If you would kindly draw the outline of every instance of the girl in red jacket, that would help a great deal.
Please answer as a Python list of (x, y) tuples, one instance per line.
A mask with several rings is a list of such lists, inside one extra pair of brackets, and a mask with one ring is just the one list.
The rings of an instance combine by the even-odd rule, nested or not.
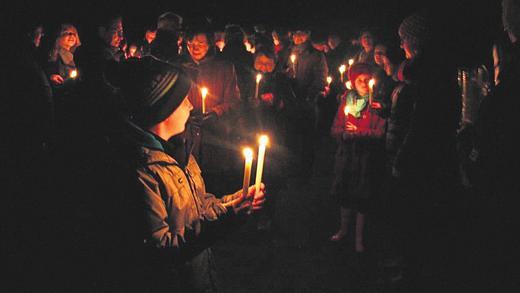
[(335, 162), (335, 179), (333, 185), (332, 192), (337, 198), (340, 204), (341, 221), (339, 230), (331, 238), (332, 242), (342, 240), (347, 234), (350, 218), (354, 211), (356, 216), (355, 231), (355, 252), (363, 252), (365, 248), (363, 237), (368, 200), (373, 196), (380, 184), (377, 180), (381, 179), (384, 171), (384, 136), (386, 123), (377, 110), (381, 109), (381, 104), (377, 102), (372, 102), (370, 81), (373, 77), (370, 65), (359, 63), (352, 66), (349, 72), (349, 79), (354, 89), (349, 91), (343, 96), (331, 130), (331, 135), (337, 139), (338, 145)]

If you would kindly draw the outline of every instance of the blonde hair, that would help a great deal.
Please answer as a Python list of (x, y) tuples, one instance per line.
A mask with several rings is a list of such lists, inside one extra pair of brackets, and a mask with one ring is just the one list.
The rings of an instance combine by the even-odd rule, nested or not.
[(78, 47), (82, 44), (81, 43), (78, 32), (74, 25), (66, 23), (61, 25), (59, 32), (56, 36), (56, 38), (54, 42), (54, 45), (49, 55), (49, 61), (53, 62), (57, 60), (60, 47), (59, 42), (59, 40), (63, 37), (63, 33), (67, 31), (67, 30), (71, 31), (75, 34), (76, 38), (76, 42), (71, 48), (70, 50), (73, 54), (77, 47)]

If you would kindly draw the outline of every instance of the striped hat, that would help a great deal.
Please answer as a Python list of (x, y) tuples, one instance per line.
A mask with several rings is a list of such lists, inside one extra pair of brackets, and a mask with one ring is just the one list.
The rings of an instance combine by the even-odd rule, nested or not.
[(414, 44), (422, 44), (430, 38), (431, 34), (431, 29), (430, 24), (427, 18), (420, 14), (416, 13), (409, 16), (404, 19), (398, 29), (398, 33), (402, 40), (406, 40)]
[(121, 89), (123, 95), (127, 101), (133, 121), (137, 124), (143, 127), (147, 127), (155, 125), (166, 119), (173, 113), (186, 97), (191, 86), (191, 81), (188, 76), (179, 69), (168, 64), (151, 58), (144, 58), (128, 61), (125, 67)]

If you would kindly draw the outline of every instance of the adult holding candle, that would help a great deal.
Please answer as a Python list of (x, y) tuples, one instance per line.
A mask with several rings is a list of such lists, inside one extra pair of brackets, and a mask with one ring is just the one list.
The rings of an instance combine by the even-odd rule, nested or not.
[(237, 83), (237, 78), (234, 67), (230, 62), (214, 57), (215, 49), (212, 41), (214, 34), (205, 24), (189, 24), (186, 32), (187, 50), (189, 54), (185, 55), (180, 61), (195, 85), (190, 91), (189, 98), (194, 107), (190, 117), (189, 129), (186, 133), (192, 145), (192, 152), (206, 171), (210, 179), (207, 183), (214, 191), (222, 187), (221, 193), (237, 178), (240, 172), (239, 163), (232, 147), (227, 146), (233, 139), (231, 125), (236, 125), (237, 117), (236, 113), (240, 105), (240, 94)]
[(331, 130), (332, 136), (336, 138), (338, 143), (335, 166), (335, 178), (332, 190), (333, 194), (338, 200), (340, 207), (340, 226), (338, 231), (331, 237), (331, 241), (340, 241), (347, 235), (349, 224), (355, 212), (355, 252), (363, 252), (365, 248), (364, 238), (365, 222), (368, 203), (378, 191), (379, 181), (383, 178), (385, 162), (384, 157), (384, 136), (386, 123), (369, 105), (369, 82), (372, 77), (370, 66), (365, 64), (356, 63), (349, 72), (349, 78), (353, 86), (353, 90), (349, 92), (343, 97)]
[[(324, 89), (326, 85), (326, 79), (328, 75), (328, 67), (324, 54), (313, 48), (310, 41), (311, 35), (310, 31), (301, 27), (292, 33), (293, 46), (290, 54), (294, 54), (298, 57), (295, 65), (295, 77), (292, 82), (292, 87), (297, 100), (298, 112), (298, 116), (289, 118), (288, 131), (288, 144), (290, 152), (294, 155), (296, 164), (292, 165), (296, 168), (290, 172), (302, 183), (309, 183), (312, 173), (316, 146), (320, 138), (318, 130), (322, 120), (323, 112), (318, 106), (318, 100), (324, 97)], [(288, 59), (287, 67), (292, 66)]]
[[(144, 245), (147, 253), (143, 277), (151, 287), (151, 292), (170, 290), (188, 292), (212, 292), (216, 287), (216, 279), (210, 246), (237, 224), (243, 223), (247, 215), (262, 208), (264, 201), (264, 186), (260, 185), (259, 191), (247, 186), (245, 196), (242, 189), (232, 194), (218, 198), (206, 191), (204, 179), (196, 160), (189, 152), (184, 140), (171, 140), (185, 130), (186, 123), (193, 108), (188, 97), (191, 86), (190, 79), (181, 72), (164, 63), (154, 60), (140, 60), (128, 65), (133, 74), (127, 77), (121, 89), (130, 106), (132, 115), (129, 126), (137, 145), (140, 159), (136, 167), (138, 181), (144, 205)], [(175, 278), (179, 274), (186, 278)]]
[[(276, 64), (276, 56), (272, 50), (267, 46), (258, 46), (258, 50), (255, 52), (254, 67), (262, 76), (259, 88), (258, 100), (253, 101), (252, 105), (255, 115), (249, 115), (254, 118), (249, 121), (249, 129), (256, 129), (253, 134), (261, 133), (269, 134), (270, 148), (268, 164), (264, 166), (263, 181), (270, 186), (270, 193), (275, 195), (279, 193), (286, 184), (287, 176), (288, 155), (287, 150), (287, 126), (291, 118), (299, 115), (298, 111), (299, 106), (291, 87), (291, 80), (286, 74), (275, 70)], [(259, 216), (258, 229), (268, 230), (270, 227), (275, 207), (273, 202), (269, 202)], [(252, 136), (247, 139), (256, 144), (258, 137)]]
[(63, 85), (68, 80), (75, 80), (78, 76), (78, 72), (74, 58), (74, 52), (81, 44), (77, 30), (72, 24), (62, 24), (56, 34), (55, 39), (51, 39), (47, 62), (45, 70), (53, 86), (56, 87)]

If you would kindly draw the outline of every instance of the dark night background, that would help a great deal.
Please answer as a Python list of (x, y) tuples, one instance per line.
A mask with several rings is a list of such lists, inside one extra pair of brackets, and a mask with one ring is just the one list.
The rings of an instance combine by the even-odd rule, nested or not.
[[(183, 15), (185, 22), (205, 16), (211, 18), (217, 29), (229, 23), (237, 23), (250, 30), (254, 24), (263, 24), (268, 28), (278, 27), (291, 28), (297, 25), (304, 25), (311, 28), (315, 32), (323, 32), (336, 31), (348, 38), (355, 38), (361, 28), (371, 28), (395, 49), (399, 48), (397, 28), (404, 17), (416, 11), (421, 10), (432, 14), (436, 20), (443, 24), (442, 33), (445, 38), (446, 50), (452, 50), (454, 59), (461, 65), (474, 65), (486, 61), (491, 55), (490, 50), (492, 42), (501, 33), (500, 12), (500, 1), (487, 0), (483, 1), (457, 0), (453, 1), (421, 1), (405, 0), (398, 1), (376, 0), (346, 0), (294, 1), (283, 0), (245, 1), (214, 0), (206, 1), (112, 1), (46, 1), (39, 3), (25, 0), (17, 2), (14, 13), (8, 13), (15, 23), (20, 20), (25, 25), (37, 22), (48, 23), (69, 21), (77, 25), (81, 37), (82, 31), (96, 24), (96, 17), (106, 12), (117, 12), (124, 16), (125, 35), (131, 40), (142, 36), (144, 25), (155, 22), (156, 17), (167, 10)], [(12, 7), (3, 11), (13, 11)]]

